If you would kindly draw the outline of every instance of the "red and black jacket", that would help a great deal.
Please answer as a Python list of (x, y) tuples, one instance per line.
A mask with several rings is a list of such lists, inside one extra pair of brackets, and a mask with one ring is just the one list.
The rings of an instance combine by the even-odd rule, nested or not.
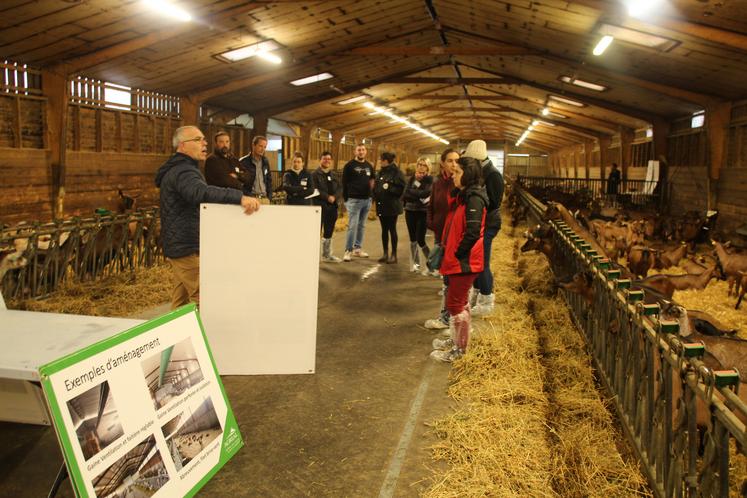
[(485, 225), (485, 218), (488, 199), (485, 188), (477, 186), (472, 186), (453, 194), (449, 212), (446, 219), (442, 240), (444, 247), (444, 253), (440, 271), (441, 275), (448, 275), (464, 273), (478, 273), (482, 271), (484, 266), (483, 253), (483, 236)]

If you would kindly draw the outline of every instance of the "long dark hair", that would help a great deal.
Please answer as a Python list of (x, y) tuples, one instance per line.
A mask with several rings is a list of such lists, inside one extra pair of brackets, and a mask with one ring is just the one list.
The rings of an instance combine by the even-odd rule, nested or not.
[(476, 159), (468, 157), (460, 157), (457, 161), (463, 172), (460, 182), (463, 188), (465, 189), (471, 186), (480, 184), (481, 176), (481, 167), (480, 162)]

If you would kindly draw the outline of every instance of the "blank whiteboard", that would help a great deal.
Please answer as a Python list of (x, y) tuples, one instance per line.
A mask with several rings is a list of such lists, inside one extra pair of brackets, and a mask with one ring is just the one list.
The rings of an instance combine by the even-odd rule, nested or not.
[(283, 206), (263, 205), (259, 211), (247, 217), (237, 205), (201, 204), (200, 228), (200, 313), (219, 373), (223, 375), (284, 374), (314, 373), (315, 365), (319, 264), (320, 206)]

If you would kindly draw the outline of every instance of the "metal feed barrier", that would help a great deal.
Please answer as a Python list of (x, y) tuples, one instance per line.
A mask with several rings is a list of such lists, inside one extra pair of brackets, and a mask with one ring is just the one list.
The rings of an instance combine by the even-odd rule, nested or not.
[[(518, 176), (516, 180), (521, 186), (530, 191), (536, 188), (577, 196), (585, 196), (589, 201), (604, 200), (610, 197), (606, 194), (607, 180), (601, 179), (546, 177)], [(666, 195), (662, 195), (661, 187), (657, 188), (657, 182), (627, 179), (620, 182), (615, 200), (625, 207), (642, 209), (649, 208), (661, 208), (666, 200)]]
[(98, 279), (104, 276), (150, 266), (163, 259), (159, 241), (160, 231), (158, 208), (149, 208), (128, 214), (97, 216), (90, 218), (78, 218), (46, 224), (21, 225), (0, 231), (0, 247), (21, 247), (28, 262), (26, 266), (8, 272), (1, 283), (2, 295), (7, 299), (33, 298), (46, 296), (57, 289), (65, 280), (86, 281)]
[[(631, 282), (620, 278), (619, 270), (610, 269), (609, 261), (599, 255), (566, 222), (551, 222), (553, 235), (561, 264), (575, 272), (587, 271), (593, 274), (594, 301), (591, 306), (578, 294), (563, 292), (573, 319), (584, 336), (599, 378), (611, 396), (624, 430), (657, 497), (728, 497), (730, 493), (730, 440), (743, 452), (747, 441), (744, 422), (747, 418), (747, 407), (738, 396), (739, 376), (737, 370), (713, 371), (702, 361), (706, 350), (702, 344), (687, 344), (678, 337), (678, 322), (662, 319), (659, 304), (643, 304), (644, 292), (630, 290)], [(518, 189), (519, 198), (540, 219), (546, 207), (524, 190)], [(744, 483), (733, 483), (737, 488)]]

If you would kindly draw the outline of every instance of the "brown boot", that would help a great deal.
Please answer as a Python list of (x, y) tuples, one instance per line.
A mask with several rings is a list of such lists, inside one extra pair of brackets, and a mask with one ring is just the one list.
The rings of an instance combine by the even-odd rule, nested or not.
[(387, 263), (389, 259), (388, 251), (384, 251), (383, 256), (378, 259), (377, 261), (380, 263)]
[(388, 264), (396, 264), (397, 262), (397, 257), (396, 253), (392, 253), (388, 258), (386, 262)]

